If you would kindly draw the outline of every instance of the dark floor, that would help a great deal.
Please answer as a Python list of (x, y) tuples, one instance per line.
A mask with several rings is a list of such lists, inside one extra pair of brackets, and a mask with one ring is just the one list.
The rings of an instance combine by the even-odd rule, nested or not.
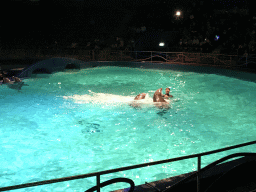
[[(245, 157), (233, 161), (221, 164), (210, 169), (202, 173), (201, 174), (200, 187), (200, 191), (215, 192), (249, 192), (256, 191), (256, 177), (254, 173), (256, 172), (256, 158)], [(192, 192), (197, 191), (197, 183), (195, 171), (187, 174), (181, 175), (142, 185), (136, 186), (134, 192), (160, 192), (169, 189), (168, 192), (180, 192), (187, 191)], [(195, 177), (187, 181), (177, 184), (180, 181), (194, 173)], [(128, 192), (128, 189), (121, 189), (114, 192)]]

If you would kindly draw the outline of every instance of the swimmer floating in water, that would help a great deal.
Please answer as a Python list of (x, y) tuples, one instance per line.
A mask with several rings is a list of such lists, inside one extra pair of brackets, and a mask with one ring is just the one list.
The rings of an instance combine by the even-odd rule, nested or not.
[(15, 81), (11, 81), (8, 77), (3, 77), (3, 83), (7, 84), (8, 87), (12, 89), (15, 89), (19, 91), (21, 90), (22, 86), (29, 86), (23, 82), (22, 81), (20, 78), (12, 76), (14, 77), (11, 78)]
[(5, 77), (3, 77), (3, 83), (11, 83), (11, 80), (9, 78)]
[(172, 87), (169, 87), (165, 89), (165, 93), (166, 91), (165, 95), (162, 95), (162, 97), (167, 98), (174, 97), (168, 93), (170, 93), (170, 88)]

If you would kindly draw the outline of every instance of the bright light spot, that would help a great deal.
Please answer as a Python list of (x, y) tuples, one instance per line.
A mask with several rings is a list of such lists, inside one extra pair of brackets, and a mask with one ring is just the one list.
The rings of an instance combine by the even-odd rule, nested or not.
[(176, 16), (180, 16), (181, 14), (180, 10), (179, 12), (178, 10), (176, 13)]
[(160, 46), (162, 47), (166, 44), (164, 42), (160, 42), (159, 45)]

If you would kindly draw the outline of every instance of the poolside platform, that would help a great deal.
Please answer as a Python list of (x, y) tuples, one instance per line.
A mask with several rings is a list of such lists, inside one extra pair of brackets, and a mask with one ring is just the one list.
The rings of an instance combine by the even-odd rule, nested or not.
[[(255, 177), (256, 169), (256, 157), (244, 157), (239, 159), (220, 164), (214, 167), (201, 173), (200, 186), (200, 191), (215, 192), (229, 191), (242, 192), (251, 192), (256, 191), (256, 175)], [(188, 191), (193, 192), (197, 192), (197, 183), (196, 172), (191, 172), (186, 174), (180, 175), (174, 177), (168, 178), (158, 181), (142, 184), (144, 185), (135, 186), (134, 192), (161, 192), (165, 190), (170, 189), (169, 191), (174, 192)], [(179, 182), (185, 178), (193, 174), (196, 176), (187, 181), (180, 183)], [(116, 192), (128, 192), (130, 188), (113, 191)]]

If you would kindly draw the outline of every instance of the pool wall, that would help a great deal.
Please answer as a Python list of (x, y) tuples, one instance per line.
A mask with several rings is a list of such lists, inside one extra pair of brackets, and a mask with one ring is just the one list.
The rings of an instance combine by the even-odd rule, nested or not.
[(82, 68), (80, 69), (93, 67), (110, 66), (129, 67), (133, 68), (154, 69), (165, 69), (177, 71), (183, 71), (201, 73), (222, 75), (226, 76), (240, 79), (249, 81), (256, 82), (256, 74), (242, 71), (228, 69), (218, 68), (210, 66), (204, 65), (194, 65), (182, 64), (164, 63), (166, 62), (161, 63), (141, 62), (121, 61), (97, 61), (91, 62), (93, 61), (89, 62), (85, 62), (81, 63), (80, 68)]
[(120, 61), (94, 61), (86, 62), (76, 59), (68, 58), (64, 57), (61, 57), (57, 58), (53, 58), (37, 62), (22, 70), (20, 74), (18, 75), (20, 78), (29, 77), (34, 73), (51, 73), (59, 71), (61, 71), (68, 68), (72, 68), (72, 67), (77, 69), (88, 68), (105, 66), (109, 66), (130, 67), (138, 68), (157, 69), (172, 69), (183, 70), (188, 67), (186, 67), (183, 69), (180, 68), (178, 64), (157, 63), (143, 62)]
[(225, 76), (237, 78), (254, 82), (256, 82), (256, 76), (254, 73), (250, 73), (241, 71), (226, 69), (218, 68), (205, 65), (198, 65), (180, 64), (164, 63), (166, 62), (160, 63), (142, 62), (120, 61), (93, 61), (87, 62), (76, 59), (69, 58), (63, 57), (56, 57), (50, 59), (44, 60), (37, 62), (22, 70), (18, 76), (18, 77), (23, 78), (30, 77), (34, 73), (52, 73), (65, 70), (66, 69), (81, 69), (97, 67), (106, 66), (130, 67), (133, 68), (156, 69), (166, 69), (178, 71), (182, 71), (202, 73), (212, 74), (225, 75)]

